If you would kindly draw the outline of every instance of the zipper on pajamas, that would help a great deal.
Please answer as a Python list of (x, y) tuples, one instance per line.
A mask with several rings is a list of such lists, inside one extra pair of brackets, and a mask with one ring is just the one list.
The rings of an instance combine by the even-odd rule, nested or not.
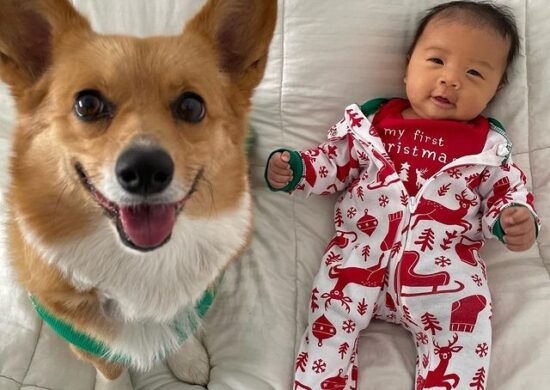
[(416, 207), (416, 197), (414, 196), (410, 196), (408, 202), (408, 207), (411, 214), (413, 213)]

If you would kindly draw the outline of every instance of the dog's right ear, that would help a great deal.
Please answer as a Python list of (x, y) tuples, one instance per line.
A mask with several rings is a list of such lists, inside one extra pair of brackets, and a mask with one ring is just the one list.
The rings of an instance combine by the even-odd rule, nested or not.
[(277, 14), (277, 0), (208, 0), (199, 13), (187, 24), (186, 29), (200, 34), (213, 45), (219, 56), (219, 65), (221, 70), (229, 75), (242, 92), (249, 96), (254, 88), (262, 79), (267, 60), (269, 46), (274, 32)]
[(73, 39), (83, 33), (90, 33), (91, 29), (87, 20), (76, 11), (68, 0), (0, 0), (0, 78), (12, 87), (12, 92), (16, 98), (35, 83), (47, 70), (52, 61), (55, 51), (62, 40)]

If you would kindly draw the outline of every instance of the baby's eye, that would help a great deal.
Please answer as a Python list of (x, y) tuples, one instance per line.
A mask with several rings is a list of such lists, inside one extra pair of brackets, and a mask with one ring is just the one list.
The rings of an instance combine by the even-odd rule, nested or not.
[(467, 73), (476, 77), (478, 77), (482, 79), (483, 79), (483, 76), (478, 71), (474, 69), (471, 69), (467, 71)]
[(433, 57), (428, 59), (429, 62), (432, 62), (436, 64), (442, 65), (444, 64), (443, 60), (437, 57)]

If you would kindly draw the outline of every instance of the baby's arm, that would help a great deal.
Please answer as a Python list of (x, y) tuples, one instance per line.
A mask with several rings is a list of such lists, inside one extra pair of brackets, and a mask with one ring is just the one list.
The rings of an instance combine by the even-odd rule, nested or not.
[(363, 144), (357, 137), (352, 128), (357, 128), (361, 121), (357, 119), (358, 114), (353, 112), (353, 109), (346, 109), (343, 119), (330, 128), (328, 134), (328, 140), (324, 143), (308, 150), (296, 151), (289, 149), (279, 149), (272, 152), (268, 159), (265, 174), (265, 179), (271, 191), (283, 191), (291, 193), (300, 193), (307, 196), (313, 193), (323, 195), (330, 194), (344, 190), (352, 181), (358, 177), (360, 170), (368, 166), (369, 160)]
[(486, 237), (495, 236), (504, 243), (511, 251), (522, 251), (530, 248), (534, 243), (540, 227), (540, 223), (534, 207), (534, 197), (526, 188), (526, 176), (513, 162), (509, 162), (499, 167), (489, 168), (483, 173), (479, 191), (483, 199), (482, 205), (483, 217), (483, 227)]
[(361, 166), (365, 165), (368, 160), (365, 153), (361, 153), (361, 158), (356, 151), (360, 146), (360, 142), (355, 140), (352, 133), (330, 140), (317, 147), (299, 152), (287, 149), (277, 149), (270, 155), (265, 172), (265, 178), (271, 190), (291, 192), (298, 191), (306, 195), (313, 193), (323, 195), (339, 192), (346, 188), (353, 179), (357, 177)]

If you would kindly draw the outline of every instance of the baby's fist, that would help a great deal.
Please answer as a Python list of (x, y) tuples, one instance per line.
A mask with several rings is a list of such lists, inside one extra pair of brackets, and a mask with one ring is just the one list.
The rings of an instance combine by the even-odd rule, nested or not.
[(500, 221), (502, 227), (505, 233), (504, 240), (507, 248), (512, 251), (524, 251), (530, 248), (535, 241), (536, 237), (535, 225), (532, 215), (526, 207), (519, 206), (513, 206), (505, 209), (501, 212)]
[(293, 178), (293, 173), (291, 169), (289, 164), (290, 158), (290, 153), (286, 151), (282, 152), (277, 152), (272, 155), (268, 162), (267, 175), (267, 179), (271, 187), (278, 189), (285, 187)]

